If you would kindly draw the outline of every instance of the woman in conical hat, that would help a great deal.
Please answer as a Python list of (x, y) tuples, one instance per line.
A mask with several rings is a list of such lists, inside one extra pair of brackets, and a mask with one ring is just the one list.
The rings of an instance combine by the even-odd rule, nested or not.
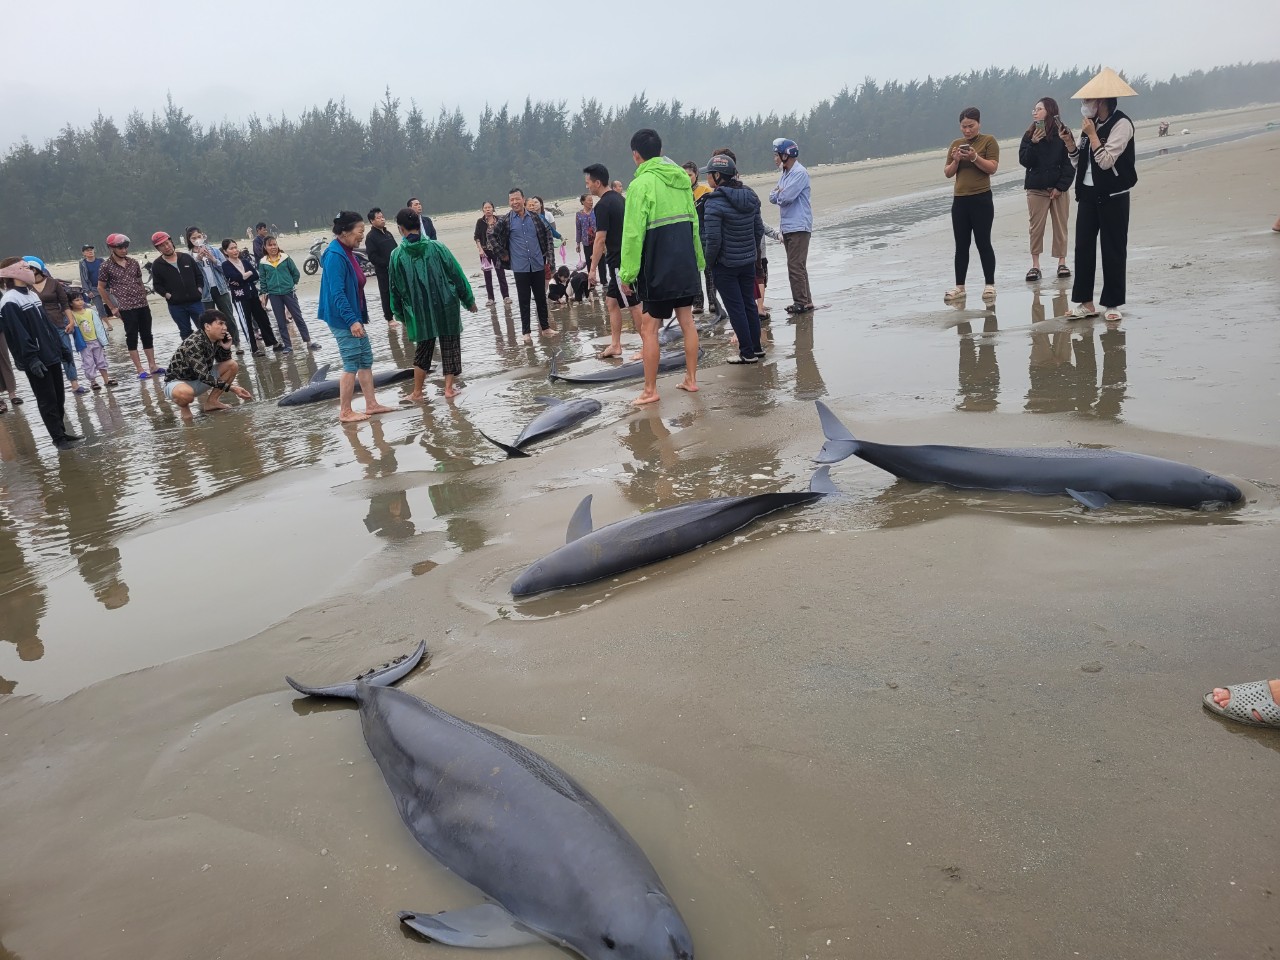
[[(1130, 209), (1130, 192), (1136, 183), (1134, 124), (1117, 106), (1118, 97), (1136, 96), (1136, 92), (1111, 68), (1104, 68), (1072, 97), (1081, 101), (1082, 129), (1078, 144), (1065, 124), (1059, 131), (1075, 170), (1077, 217), (1075, 245), (1075, 268), (1072, 299), (1077, 304), (1067, 316), (1074, 319), (1098, 316), (1100, 306), (1105, 319), (1115, 322), (1124, 318), (1119, 308), (1126, 302), (1127, 241)], [(1101, 250), (1103, 283), (1096, 306), (1093, 300), (1098, 246)]]

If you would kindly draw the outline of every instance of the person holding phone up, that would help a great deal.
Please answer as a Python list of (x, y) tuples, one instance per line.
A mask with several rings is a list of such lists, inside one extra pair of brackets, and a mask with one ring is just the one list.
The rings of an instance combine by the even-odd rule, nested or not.
[(1040, 281), (1041, 277), (1039, 258), (1042, 252), (1046, 221), (1051, 218), (1053, 230), (1051, 253), (1058, 261), (1056, 276), (1060, 279), (1071, 278), (1071, 271), (1066, 264), (1069, 211), (1069, 189), (1074, 178), (1074, 168), (1068, 157), (1061, 132), (1064, 128), (1056, 101), (1046, 96), (1034, 105), (1032, 123), (1022, 138), (1019, 149), (1019, 162), (1026, 170), (1024, 182), (1029, 214), (1030, 249), (1032, 264), (1025, 277), (1028, 282)]
[(955, 242), (955, 286), (944, 294), (945, 303), (964, 299), (971, 239), (978, 251), (984, 275), (983, 299), (989, 302), (995, 299), (995, 254), (991, 242), (994, 208), (990, 178), (999, 168), (999, 146), (995, 138), (980, 132), (980, 111), (975, 107), (968, 107), (961, 111), (959, 118), (962, 137), (952, 142), (948, 150), (944, 173), (947, 178), (955, 180), (951, 217)]

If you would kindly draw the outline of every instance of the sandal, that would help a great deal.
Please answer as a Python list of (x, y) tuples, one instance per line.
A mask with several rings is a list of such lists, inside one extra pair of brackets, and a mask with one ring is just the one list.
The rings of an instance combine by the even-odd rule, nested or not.
[(727, 358), (726, 363), (735, 365), (756, 364), (758, 360), (754, 355), (751, 357), (744, 357), (740, 356)]
[(26, 401), (20, 396), (16, 396), (11, 398), (11, 403), (15, 406), (21, 405)]
[(1070, 320), (1077, 320), (1093, 318), (1099, 316), (1096, 310), (1091, 311), (1087, 310), (1082, 305), (1078, 305), (1067, 312), (1062, 318)]
[(109, 378), (107, 382), (107, 387), (113, 387), (118, 386), (118, 381), (114, 378)]
[(91, 384), (91, 389), (96, 392), (102, 390), (102, 385), (96, 382)]
[(1111, 322), (1118, 322), (1123, 320), (1123, 315), (1119, 309), (1115, 308), (1109, 308), (1103, 313), (1104, 320)]
[(996, 298), (996, 290), (995, 286), (990, 284), (985, 286), (982, 295), (982, 299), (985, 301), (994, 301)]
[(956, 300), (963, 299), (966, 295), (966, 291), (964, 287), (957, 286), (947, 290), (944, 296), (944, 302), (951, 302)]
[[(1226, 686), (1231, 698), (1225, 707), (1217, 705), (1211, 692), (1204, 695), (1203, 701), (1206, 708), (1218, 715), (1246, 725), (1280, 728), (1280, 706), (1273, 700), (1268, 681), (1254, 681)], [(1255, 712), (1261, 719), (1255, 718)]]
[(1033, 282), (1042, 280), (1041, 272), (1038, 268), (1032, 267), (1034, 268), (1029, 269), (1025, 277), (1026, 282)]
[(1058, 265), (1056, 273), (1057, 278), (1062, 279), (1066, 279), (1072, 277), (1072, 273), (1065, 263)]

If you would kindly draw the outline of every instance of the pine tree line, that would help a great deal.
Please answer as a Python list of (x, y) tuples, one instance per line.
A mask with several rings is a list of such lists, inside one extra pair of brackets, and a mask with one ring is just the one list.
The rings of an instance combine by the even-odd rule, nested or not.
[[(572, 113), (564, 102), (526, 101), (520, 110), (486, 108), (473, 132), (458, 108), (429, 118), (415, 102), (406, 109), (389, 91), (364, 122), (339, 101), (308, 109), (298, 118), (257, 118), (205, 127), (173, 102), (149, 119), (134, 111), (121, 127), (101, 114), (87, 129), (66, 128), (39, 149), (24, 140), (0, 160), (0, 251), (62, 259), (78, 256), (81, 242), (101, 243), (108, 232), (120, 230), (141, 241), (155, 229), (175, 230), (197, 222), (211, 237), (242, 236), (246, 226), (262, 221), (309, 226), (327, 222), (339, 208), (363, 211), (376, 204), (394, 212), (411, 194), (419, 197), (430, 214), (477, 208), (488, 198), (502, 206), (511, 185), (550, 197), (580, 193), (583, 165), (603, 161), (622, 180), (631, 177), (630, 135), (644, 126), (660, 131), (667, 156), (704, 161), (717, 146), (733, 146), (745, 173), (771, 167), (771, 141), (782, 135), (799, 141), (806, 165), (894, 155), (946, 144), (955, 134), (958, 111), (972, 104), (982, 109), (984, 132), (1008, 138), (1025, 128), (1036, 99), (1053, 95), (1074, 128), (1069, 98), (1097, 70), (1094, 66), (1058, 72), (1042, 66), (1024, 70), (995, 68), (922, 81), (877, 83), (871, 77), (802, 113), (726, 119), (715, 109), (690, 111), (681, 102), (651, 103), (642, 93), (620, 108), (587, 99)], [(1127, 77), (1141, 97), (1125, 107), (1136, 118), (1156, 119), (1259, 102), (1280, 90), (1280, 61), (1219, 67), (1159, 81)]]

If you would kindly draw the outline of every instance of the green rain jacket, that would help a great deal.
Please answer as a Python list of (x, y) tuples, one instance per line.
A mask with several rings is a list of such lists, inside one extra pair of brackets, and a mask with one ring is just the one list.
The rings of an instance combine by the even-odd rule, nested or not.
[(704, 259), (695, 205), (687, 172), (667, 157), (655, 157), (640, 164), (626, 194), (619, 281), (634, 285), (642, 301), (658, 301), (696, 297), (700, 294)]
[(476, 306), (473, 291), (457, 260), (443, 243), (425, 238), (415, 241), (405, 240), (392, 252), (389, 264), (390, 297), (393, 314), (403, 321), (409, 340), (419, 342), (444, 336), (459, 336), (462, 331), (460, 308), (464, 305), (469, 311)]

